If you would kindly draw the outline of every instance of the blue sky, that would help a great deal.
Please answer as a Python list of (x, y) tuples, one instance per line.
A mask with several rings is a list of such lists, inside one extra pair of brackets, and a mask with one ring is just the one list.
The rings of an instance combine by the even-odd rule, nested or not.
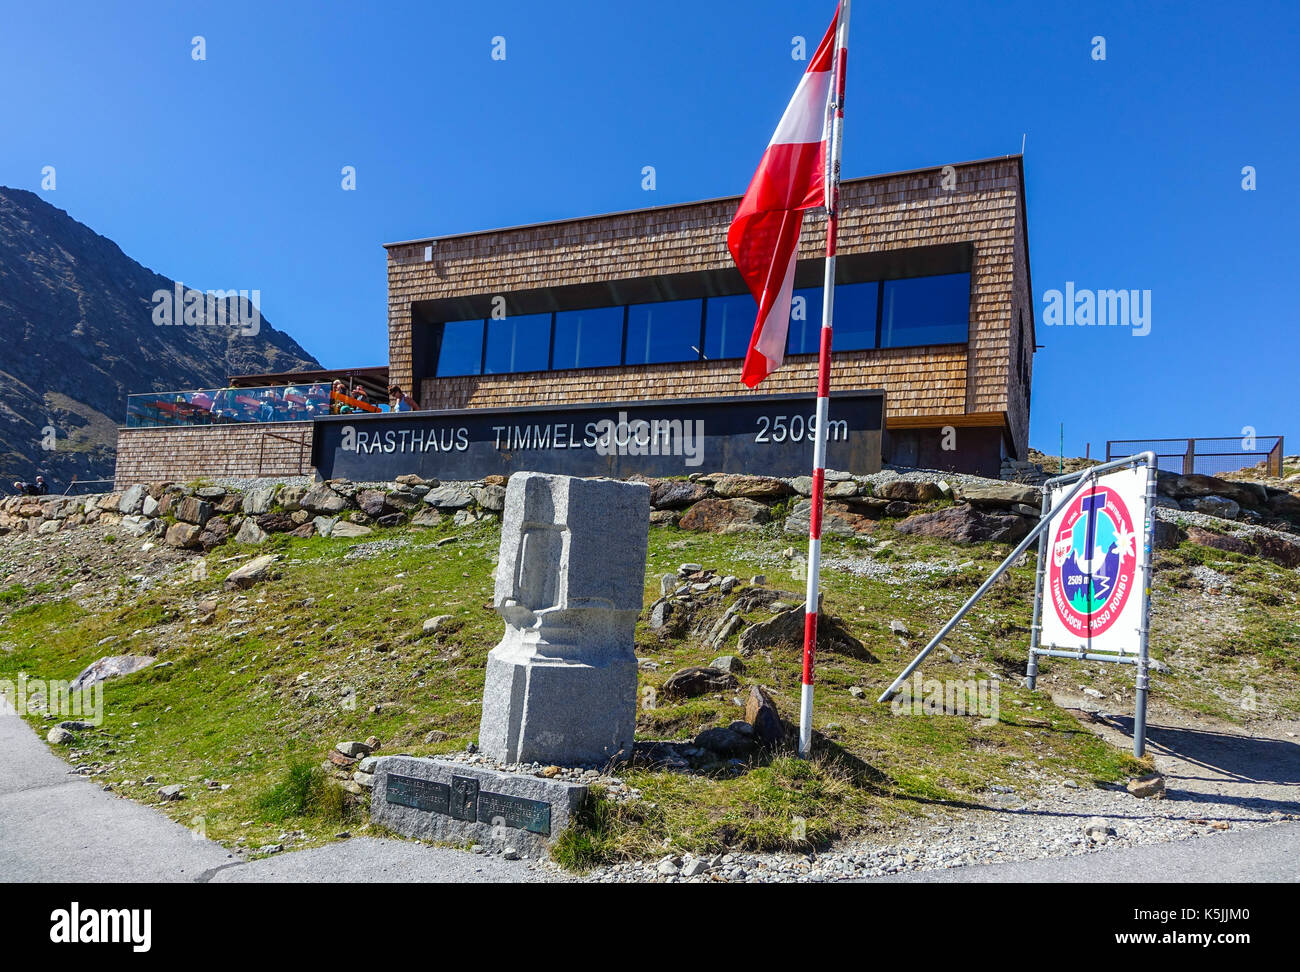
[[(387, 360), (384, 242), (742, 193), (804, 66), (789, 57), (793, 34), (816, 44), (835, 6), (832, 2), (461, 3), (169, 2), (27, 4), (3, 0), (0, 31), (0, 184), (31, 189), (114, 241), (144, 265), (200, 288), (261, 289), (263, 313), (330, 366), (379, 364)], [(1096, 453), (1110, 437), (1286, 433), (1300, 452), (1295, 389), (1300, 119), (1300, 15), (1295, 4), (973, 2), (857, 3), (853, 15), (844, 154), (848, 177), (1016, 153), (1025, 134), (1032, 272), (1039, 329), (1030, 444), (1055, 454), (1062, 421), (1068, 454)], [(1126, 329), (1042, 327), (1043, 294), (1068, 282), (1079, 288), (1151, 290), (1151, 333), (1138, 339)], [(357, 191), (340, 189), (344, 165), (357, 167)], [(641, 189), (641, 166), (657, 169), (657, 190)], [(57, 189), (41, 191), (41, 169), (56, 166)], [(1255, 166), (1257, 190), (1243, 191), (1241, 169)], [(193, 36), (205, 37), (207, 60), (191, 59)], [(1106, 61), (1093, 61), (1091, 38), (1105, 37)], [(506, 39), (505, 61), (489, 56), (497, 35)]]

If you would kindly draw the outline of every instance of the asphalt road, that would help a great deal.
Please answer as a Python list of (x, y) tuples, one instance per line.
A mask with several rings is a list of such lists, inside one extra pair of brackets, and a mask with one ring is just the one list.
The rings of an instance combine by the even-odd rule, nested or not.
[[(199, 838), (158, 811), (104, 791), (95, 782), (74, 774), (16, 714), (0, 712), (0, 879), (12, 882), (338, 882), (537, 882), (558, 878), (531, 870), (526, 863), (391, 840), (359, 838), (245, 863), (215, 842)], [(1101, 851), (1079, 856), (901, 874), (875, 880), (885, 882), (1300, 882), (1300, 824), (1290, 823), (1194, 840)]]

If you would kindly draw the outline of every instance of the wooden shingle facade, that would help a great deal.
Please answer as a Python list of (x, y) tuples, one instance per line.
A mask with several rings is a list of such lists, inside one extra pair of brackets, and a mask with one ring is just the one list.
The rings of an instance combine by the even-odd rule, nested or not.
[[(816, 355), (796, 354), (752, 393), (740, 383), (740, 361), (733, 359), (446, 377), (437, 376), (426, 348), (429, 333), (502, 295), (510, 307), (550, 308), (548, 294), (579, 294), (598, 306), (609, 294), (670, 293), (683, 281), (711, 295), (744, 291), (726, 246), (726, 233), (740, 198), (735, 197), (499, 230), (388, 244), (389, 380), (415, 391), (424, 409), (441, 409), (802, 392), (814, 394)], [(885, 390), (887, 411), (886, 461), (996, 474), (1002, 456), (1025, 458), (1027, 443), (1034, 332), (1022, 157), (1008, 157), (843, 181), (840, 241), (841, 263), (877, 277), (904, 277), (959, 265), (970, 272), (969, 338), (963, 343), (836, 352), (832, 387)], [(816, 213), (806, 216), (797, 286), (820, 282), (825, 220)]]

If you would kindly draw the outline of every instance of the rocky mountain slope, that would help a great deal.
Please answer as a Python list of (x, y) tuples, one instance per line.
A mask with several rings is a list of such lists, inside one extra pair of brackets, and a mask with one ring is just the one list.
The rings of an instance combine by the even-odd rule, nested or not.
[(256, 335), (228, 325), (158, 326), (153, 321), (153, 293), (174, 290), (174, 281), (133, 261), (115, 244), (30, 192), (0, 186), (0, 484), (42, 473), (54, 483), (112, 477), (117, 424), (124, 419), (127, 393), (225, 384), (228, 375), (320, 367), (317, 361), (292, 338), (260, 319)]

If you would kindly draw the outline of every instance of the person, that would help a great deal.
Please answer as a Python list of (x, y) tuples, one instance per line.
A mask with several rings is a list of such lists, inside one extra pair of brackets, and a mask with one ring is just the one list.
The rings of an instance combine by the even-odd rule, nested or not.
[(344, 411), (351, 412), (352, 408), (340, 399), (346, 396), (346, 386), (342, 379), (335, 379), (331, 385), (330, 408), (331, 414), (344, 414)]
[(394, 412), (401, 412), (418, 410), (418, 403), (412, 398), (404, 393), (398, 385), (394, 384), (389, 387), (390, 410)]
[(33, 491), (32, 495), (47, 495), (49, 492), (49, 488), (43, 476), (38, 475), (33, 486)]

